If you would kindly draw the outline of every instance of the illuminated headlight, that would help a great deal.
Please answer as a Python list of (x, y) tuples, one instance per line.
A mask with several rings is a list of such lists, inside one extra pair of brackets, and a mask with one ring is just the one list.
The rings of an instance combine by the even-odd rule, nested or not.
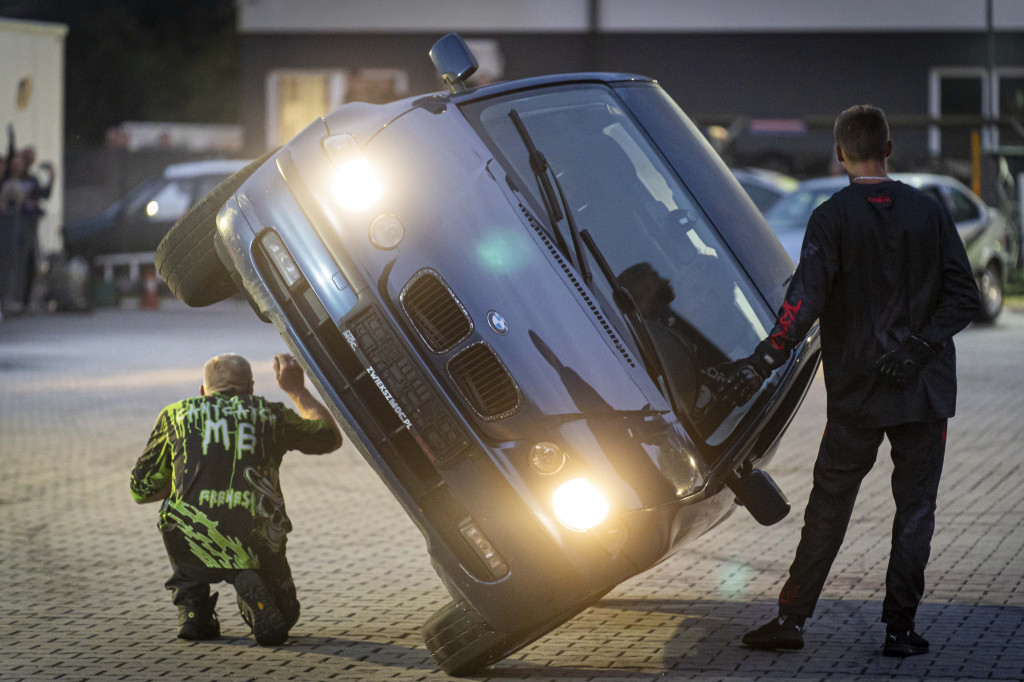
[(542, 475), (552, 475), (557, 473), (563, 468), (566, 461), (566, 454), (563, 450), (553, 443), (547, 442), (543, 442), (535, 444), (528, 455), (528, 462), (530, 467), (533, 472)]
[(369, 228), (369, 237), (372, 244), (378, 248), (384, 250), (392, 249), (398, 246), (405, 236), (405, 229), (401, 220), (395, 214), (383, 214), (374, 219)]
[(301, 272), (284, 245), (280, 237), (277, 233), (270, 231), (263, 236), (262, 241), (263, 245), (279, 273), (289, 287), (298, 282), (302, 277)]
[(336, 172), (331, 182), (331, 189), (334, 199), (341, 207), (354, 212), (366, 210), (379, 200), (384, 191), (368, 160), (363, 156), (358, 144), (353, 136), (346, 134), (340, 134), (324, 138), (323, 147)]
[(367, 159), (361, 157), (357, 157), (344, 162), (336, 169), (335, 174), (331, 187), (334, 198), (340, 206), (353, 212), (359, 212), (369, 208), (378, 201), (382, 194), (382, 187)]
[(581, 478), (576, 478), (566, 482), (557, 488), (553, 496), (553, 506), (556, 517), (564, 526), (575, 531), (585, 531), (598, 525), (606, 518), (609, 510), (609, 504), (603, 495), (588, 480)]

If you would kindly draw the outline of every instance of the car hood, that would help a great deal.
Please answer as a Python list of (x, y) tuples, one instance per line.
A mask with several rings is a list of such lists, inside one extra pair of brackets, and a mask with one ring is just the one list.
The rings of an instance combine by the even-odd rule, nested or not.
[[(389, 299), (399, 300), (408, 281), (425, 267), (436, 271), (473, 319), (473, 340), (489, 343), (509, 369), (531, 407), (542, 414), (559, 415), (596, 411), (633, 411), (651, 409), (652, 403), (667, 408), (632, 349), (616, 309), (606, 310), (567, 266), (539, 226), (544, 217), (531, 215), (505, 183), (504, 172), (492, 162), (488, 151), (470, 134), (456, 136), (463, 143), (456, 149), (445, 135), (438, 135), (437, 114), (417, 110), (389, 124), (365, 150), (371, 159), (403, 158), (404, 163), (386, 168), (387, 182), (401, 188), (380, 211), (400, 215), (407, 233), (391, 265), (387, 283)], [(460, 118), (449, 114), (452, 129), (465, 125)], [(369, 244), (358, 260), (372, 263)], [(497, 437), (502, 428), (497, 421), (486, 427)], [(494, 329), (494, 318), (505, 321), (502, 329)]]
[[(626, 469), (630, 474), (606, 477), (627, 482), (618, 495), (630, 507), (657, 505), (694, 490), (704, 479), (695, 459), (695, 448), (666, 400), (649, 377), (615, 308), (606, 307), (580, 280), (540, 227), (543, 217), (530, 215), (506, 184), (504, 174), (492, 161), (492, 156), (458, 112), (415, 108), (370, 136), (362, 150), (386, 189), (371, 211), (352, 216), (333, 204), (320, 176), (330, 171), (329, 165), (305, 158), (296, 165), (330, 224), (338, 227), (341, 245), (411, 339), (421, 350), (433, 373), (483, 437), (505, 450), (544, 441), (561, 442), (592, 469)], [(472, 320), (472, 333), (448, 352), (431, 352), (403, 305), (403, 294), (410, 282), (427, 271), (437, 275)], [(452, 376), (452, 359), (479, 343), (491, 348), (512, 379), (521, 399), (514, 413), (495, 418), (480, 415)], [(405, 227), (405, 239), (393, 250), (376, 249), (366, 237), (370, 224), (379, 215), (397, 216)], [(332, 134), (345, 131), (343, 120), (326, 121)]]

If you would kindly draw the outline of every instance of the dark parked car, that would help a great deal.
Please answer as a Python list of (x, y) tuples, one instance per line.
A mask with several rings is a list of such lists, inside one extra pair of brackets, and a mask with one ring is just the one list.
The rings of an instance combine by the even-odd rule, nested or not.
[(310, 125), (293, 140), (224, 183), (168, 234), (156, 256), (163, 277), (182, 300), (198, 306), (243, 290), (258, 314), (275, 325), (343, 424), (344, 430), (424, 534), (433, 566), (453, 599), (422, 627), (427, 648), (449, 674), (468, 674), (523, 647), (592, 604), (625, 579), (648, 569), (709, 531), (742, 504), (764, 525), (783, 518), (789, 503), (761, 467), (769, 461), (818, 368), (819, 344), (816, 330), (750, 402), (734, 408), (715, 399), (716, 365), (748, 354), (772, 325), (792, 264), (736, 180), (686, 116), (654, 80), (634, 75), (591, 73), (550, 76), (465, 89), (475, 64), (458, 36), (447, 36), (430, 52), (451, 91), (379, 105), (350, 103)]
[[(1004, 286), (1017, 260), (1016, 247), (1009, 223), (999, 211), (987, 205), (967, 187), (953, 177), (923, 173), (891, 173), (890, 177), (925, 191), (947, 208), (965, 245), (981, 293), (982, 307), (979, 313), (979, 321), (990, 322), (997, 318), (1002, 308)], [(847, 176), (817, 178), (801, 182), (797, 189), (783, 198), (765, 213), (765, 217), (792, 259), (798, 261), (804, 233), (811, 211), (849, 183)]]
[(154, 252), (162, 238), (193, 204), (206, 195), (223, 180), (246, 166), (249, 161), (227, 160), (208, 160), (169, 165), (161, 175), (147, 179), (114, 202), (98, 215), (72, 222), (64, 226), (63, 233), (66, 253), (70, 256), (90, 257), (101, 254)]

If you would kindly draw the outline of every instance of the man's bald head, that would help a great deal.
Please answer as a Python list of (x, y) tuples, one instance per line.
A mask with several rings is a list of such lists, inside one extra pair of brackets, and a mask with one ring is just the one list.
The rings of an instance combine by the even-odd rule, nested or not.
[(213, 357), (205, 364), (204, 373), (203, 394), (207, 395), (217, 392), (234, 389), (244, 393), (253, 393), (253, 377), (250, 364), (245, 358), (236, 354), (228, 353)]

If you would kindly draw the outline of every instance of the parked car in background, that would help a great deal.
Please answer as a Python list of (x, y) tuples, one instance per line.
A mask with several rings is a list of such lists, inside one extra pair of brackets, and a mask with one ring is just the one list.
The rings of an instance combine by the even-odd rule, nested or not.
[(246, 165), (248, 160), (205, 160), (169, 165), (161, 175), (149, 178), (115, 201), (98, 215), (71, 222), (64, 227), (63, 236), (66, 254), (70, 257), (78, 256), (88, 258), (103, 254), (122, 254), (155, 251), (160, 241), (175, 222), (197, 201), (208, 194), (217, 184)]
[(786, 174), (766, 169), (754, 168), (735, 168), (731, 171), (762, 214), (782, 197), (798, 188), (799, 184), (798, 180)]
[[(1003, 214), (993, 207), (987, 205), (964, 184), (949, 176), (924, 173), (891, 173), (890, 177), (922, 190), (933, 197), (948, 209), (965, 246), (981, 293), (982, 306), (977, 320), (984, 322), (994, 321), (1002, 310), (1004, 286), (1011, 274), (1017, 258), (1017, 247), (1009, 223)], [(798, 261), (808, 219), (815, 208), (849, 183), (847, 176), (815, 178), (801, 182), (796, 190), (782, 198), (765, 213), (767, 221), (794, 262)]]
[(761, 216), (700, 132), (653, 79), (629, 74), (585, 73), (540, 77), (466, 88), (476, 64), (462, 39), (450, 34), (430, 52), (450, 91), (378, 105), (350, 103), (314, 122), (290, 142), (227, 180), (170, 231), (157, 252), (156, 264), (171, 290), (189, 305), (208, 304), (242, 290), (259, 316), (273, 323), (334, 412), (346, 433), (423, 534), (433, 566), (452, 599), (423, 625), (424, 642), (438, 664), (450, 674), (470, 674), (526, 645), (594, 603), (612, 588), (710, 532), (740, 505), (766, 526), (784, 517), (789, 504), (764, 470), (816, 373), (821, 349), (815, 329), (753, 399), (739, 407), (716, 400), (716, 366), (747, 355), (772, 326), (792, 265)]

